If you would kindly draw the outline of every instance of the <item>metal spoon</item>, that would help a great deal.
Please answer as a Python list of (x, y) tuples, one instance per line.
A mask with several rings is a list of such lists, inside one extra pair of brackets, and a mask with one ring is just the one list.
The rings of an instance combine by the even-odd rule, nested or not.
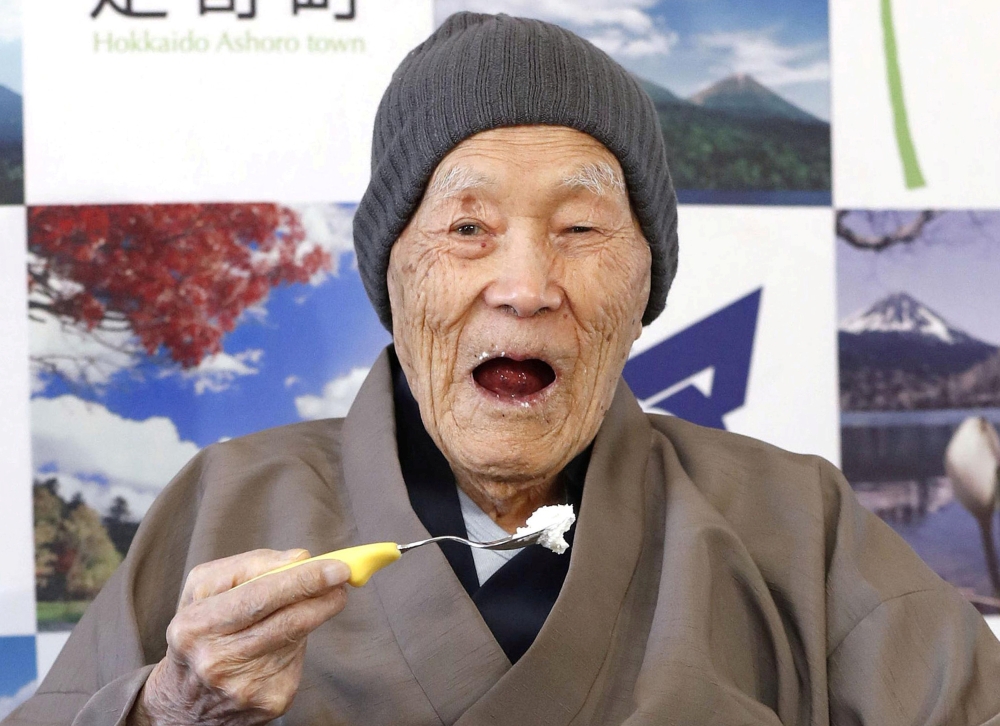
[(406, 544), (386, 542), (363, 545), (335, 551), (287, 564), (259, 575), (243, 583), (238, 587), (263, 577), (297, 567), (310, 562), (325, 560), (338, 560), (347, 564), (352, 573), (347, 582), (355, 587), (362, 587), (375, 572), (399, 559), (403, 553), (424, 545), (445, 540), (458, 542), (474, 548), (494, 550), (505, 550), (518, 549), (537, 543), (546, 531), (545, 529), (523, 534), (516, 534), (490, 542), (482, 543), (451, 535), (438, 536)]
[(496, 550), (509, 550), (522, 548), (537, 543), (546, 530), (511, 535), (491, 542), (477, 542), (456, 536), (448, 535), (438, 536), (407, 544), (396, 545), (401, 553), (431, 543), (443, 541), (454, 541), (477, 549)]

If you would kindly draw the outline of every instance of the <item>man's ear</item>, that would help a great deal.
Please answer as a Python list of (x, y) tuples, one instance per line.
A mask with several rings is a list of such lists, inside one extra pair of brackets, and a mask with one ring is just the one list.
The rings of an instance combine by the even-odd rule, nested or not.
[(646, 273), (644, 277), (644, 284), (646, 292), (642, 299), (642, 303), (637, 312), (633, 322), (634, 327), (633, 336), (633, 342), (641, 336), (643, 329), (642, 321), (648, 304), (651, 287), (652, 257), (652, 252), (646, 239), (639, 227), (639, 222), (633, 211), (633, 223), (641, 240), (645, 246), (646, 252)]
[[(396, 320), (399, 305), (401, 304), (398, 271), (398, 262), (396, 258), (396, 252), (398, 244), (398, 238), (390, 250), (389, 260), (386, 275), (386, 284), (390, 307), (390, 314), (393, 321)], [(393, 329), (395, 326), (395, 322), (393, 323)]]

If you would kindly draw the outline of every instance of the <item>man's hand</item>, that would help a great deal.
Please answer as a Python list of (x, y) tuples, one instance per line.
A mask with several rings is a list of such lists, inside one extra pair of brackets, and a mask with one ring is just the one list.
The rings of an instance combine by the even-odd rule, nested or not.
[(346, 601), (345, 583), (350, 574), (348, 566), (335, 560), (307, 564), (265, 577), (234, 590), (237, 585), (276, 567), (310, 557), (304, 549), (282, 552), (259, 550), (196, 566), (188, 576), (177, 612), (167, 630), (167, 653), (151, 673), (129, 717), (128, 725), (165, 724), (253, 725), (269, 722), (287, 712), (299, 686), (308, 634), (344, 608)]

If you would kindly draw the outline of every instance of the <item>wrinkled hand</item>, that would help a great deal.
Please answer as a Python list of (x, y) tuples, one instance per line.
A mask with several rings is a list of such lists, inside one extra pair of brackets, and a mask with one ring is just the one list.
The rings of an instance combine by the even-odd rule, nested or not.
[(167, 630), (167, 653), (151, 673), (127, 721), (130, 726), (149, 724), (199, 724), (248, 726), (272, 721), (287, 711), (298, 689), (308, 634), (344, 608), (346, 601), (345, 583), (351, 572), (347, 566), (335, 560), (311, 563), (266, 577), (234, 590), (236, 586), (271, 569), (310, 556), (304, 549), (285, 552), (258, 550), (196, 566), (188, 576), (177, 612)]

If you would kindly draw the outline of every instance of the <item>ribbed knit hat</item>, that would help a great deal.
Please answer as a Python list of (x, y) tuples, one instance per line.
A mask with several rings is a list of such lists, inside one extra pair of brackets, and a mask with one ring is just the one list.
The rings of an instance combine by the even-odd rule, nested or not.
[(562, 28), (542, 21), (507, 16), (460, 12), (451, 16), (425, 41), (410, 52), (397, 69), (381, 101), (374, 123), (371, 180), (354, 216), (354, 241), (361, 278), (383, 325), (393, 330), (386, 276), (391, 248), (418, 207), (433, 171), (450, 150), (466, 138), (489, 129), (528, 124), (559, 125), (582, 131), (599, 141), (614, 154), (623, 169), (631, 203), (652, 253), (650, 298), (642, 320), (647, 325), (661, 313), (677, 266), (677, 205), (657, 113), (649, 96), (625, 69), (591, 43)]

